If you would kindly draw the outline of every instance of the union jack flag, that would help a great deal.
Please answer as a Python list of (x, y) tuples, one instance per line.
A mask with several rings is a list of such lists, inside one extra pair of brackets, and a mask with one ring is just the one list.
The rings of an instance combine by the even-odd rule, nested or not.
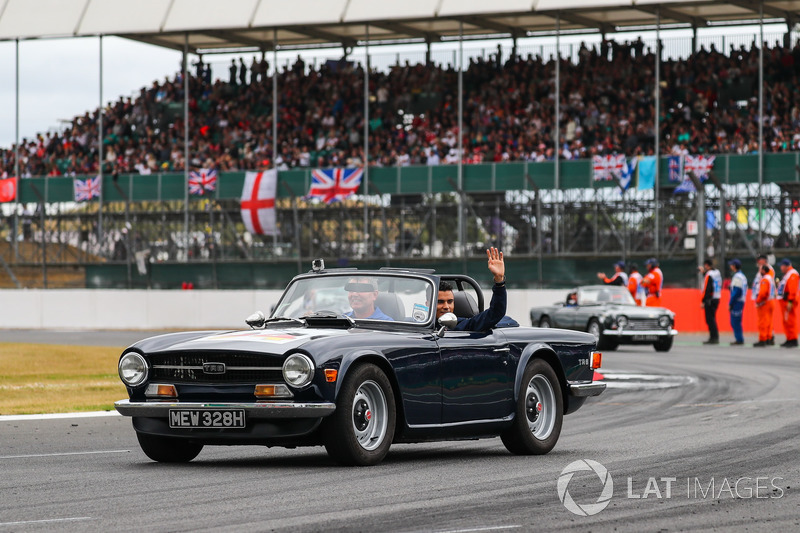
[(83, 202), (92, 200), (94, 198), (101, 198), (102, 188), (101, 176), (94, 177), (83, 180), (75, 178), (73, 182), (74, 194), (74, 202)]
[(214, 191), (216, 187), (217, 171), (213, 169), (200, 169), (199, 171), (190, 171), (188, 184), (190, 194), (202, 196), (207, 191)]
[(626, 161), (624, 153), (623, 155), (615, 155), (593, 156), (593, 176), (595, 181), (608, 181), (612, 179), (612, 175), (620, 178), (626, 167)]
[(688, 155), (685, 160), (684, 169), (684, 173), (693, 172), (698, 179), (703, 180), (707, 179), (708, 174), (713, 167), (714, 166), (715, 156), (706, 156), (700, 155), (696, 156)]
[(306, 198), (314, 198), (322, 200), (329, 204), (334, 202), (343, 200), (356, 192), (360, 185), (363, 175), (363, 168), (335, 168), (331, 169), (316, 169), (311, 172), (312, 182)]
[(680, 182), (684, 179), (683, 164), (683, 156), (670, 156), (668, 159), (668, 177), (670, 182)]

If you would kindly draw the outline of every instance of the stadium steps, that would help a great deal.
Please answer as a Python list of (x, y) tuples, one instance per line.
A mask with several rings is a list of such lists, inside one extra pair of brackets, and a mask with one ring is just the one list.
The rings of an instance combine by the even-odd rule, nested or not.
[[(44, 273), (41, 266), (42, 248), (40, 243), (27, 241), (18, 243), (18, 253), (19, 259), (15, 260), (12, 243), (5, 241), (0, 242), (0, 288), (44, 288)], [(47, 281), (47, 288), (85, 288), (85, 270), (81, 264), (88, 263), (103, 262), (102, 258), (86, 253), (71, 246), (57, 243), (51, 243), (46, 246), (45, 252), (48, 262), (46, 275)]]

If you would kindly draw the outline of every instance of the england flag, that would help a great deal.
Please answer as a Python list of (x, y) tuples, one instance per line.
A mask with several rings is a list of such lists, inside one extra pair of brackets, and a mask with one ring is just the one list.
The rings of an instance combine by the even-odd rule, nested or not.
[(241, 213), (243, 221), (248, 232), (258, 235), (277, 235), (277, 230), (275, 208), (275, 202), (277, 178), (277, 169), (260, 172), (246, 172), (241, 201)]

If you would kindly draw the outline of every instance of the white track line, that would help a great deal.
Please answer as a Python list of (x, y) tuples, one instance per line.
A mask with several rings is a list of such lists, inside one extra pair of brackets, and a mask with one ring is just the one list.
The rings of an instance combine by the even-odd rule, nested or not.
[(65, 413), (43, 414), (17, 415), (4, 415), (0, 416), (0, 422), (7, 421), (47, 420), (52, 419), (86, 418), (110, 416), (122, 416), (116, 411), (100, 411), (98, 412), (87, 412)]
[(0, 522), (0, 526), (11, 526), (33, 524), (54, 523), (61, 522), (78, 521), (93, 520), (93, 517), (74, 517), (70, 518), (53, 519), (35, 520), (27, 521), (5, 522)]
[(66, 452), (43, 454), (14, 455), (4, 456), (0, 456), (0, 460), (5, 459), (30, 458), (48, 457), (67, 456), (102, 454), (121, 453), (130, 453), (130, 450), (105, 450), (103, 451), (96, 451), (74, 452)]

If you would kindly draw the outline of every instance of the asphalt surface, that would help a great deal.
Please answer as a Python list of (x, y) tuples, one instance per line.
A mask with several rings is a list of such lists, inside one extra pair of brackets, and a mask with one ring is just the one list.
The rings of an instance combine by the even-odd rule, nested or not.
[[(670, 531), (695, 530), (746, 531), (800, 531), (800, 451), (800, 349), (701, 346), (699, 338), (680, 338), (671, 352), (659, 355), (650, 348), (623, 347), (603, 357), (611, 389), (565, 419), (561, 438), (552, 453), (541, 457), (512, 457), (498, 439), (457, 442), (394, 445), (381, 466), (345, 469), (330, 462), (323, 448), (206, 447), (197, 459), (186, 465), (157, 464), (146, 458), (139, 448), (129, 420), (118, 416), (0, 421), (0, 531), (386, 531)], [(609, 473), (614, 486), (599, 503), (604, 486), (599, 475), (587, 470), (561, 475), (568, 465), (581, 460), (595, 461)], [(563, 499), (588, 517), (571, 513), (559, 498), (559, 477)]]

